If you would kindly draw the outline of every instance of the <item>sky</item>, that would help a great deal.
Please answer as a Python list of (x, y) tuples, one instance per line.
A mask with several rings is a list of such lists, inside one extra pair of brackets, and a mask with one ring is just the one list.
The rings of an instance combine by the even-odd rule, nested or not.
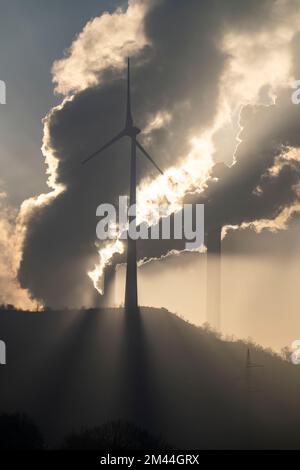
[[(168, 201), (171, 214), (184, 202), (205, 202), (207, 228), (223, 225), (223, 298), (222, 329), (224, 333), (243, 337), (252, 336), (259, 343), (279, 349), (294, 340), (293, 336), (300, 327), (297, 314), (300, 304), (297, 294), (297, 256), (299, 252), (300, 166), (299, 107), (291, 102), (293, 80), (300, 79), (299, 48), (300, 44), (299, 9), (297, 0), (208, 1), (150, 0), (72, 2), (68, 0), (48, 2), (32, 0), (3, 2), (0, 23), (1, 80), (7, 83), (7, 104), (0, 107), (0, 160), (2, 164), (0, 195), (0, 284), (2, 301), (26, 308), (41, 305), (80, 307), (97, 305), (101, 300), (98, 290), (102, 282), (103, 267), (120, 248), (95, 243), (96, 207), (102, 202), (115, 202), (118, 196), (128, 192), (128, 142), (118, 144), (83, 170), (80, 162), (122, 128), (125, 110), (126, 56), (132, 57), (132, 97), (135, 118), (142, 129), (141, 141), (165, 172), (163, 177), (140, 159), (138, 166), (138, 199), (142, 212), (150, 203)], [(146, 305), (164, 307), (197, 324), (205, 323), (205, 255), (197, 253), (171, 255), (175, 246), (170, 243), (142, 244), (139, 255), (147, 261), (139, 269), (141, 302)], [(121, 267), (116, 289), (121, 292), (123, 284)], [(174, 285), (179, 294), (173, 295), (169, 288)], [(121, 293), (115, 295), (116, 304), (123, 297)]]
[(88, 20), (106, 10), (111, 11), (119, 2), (112, 0), (88, 0), (83, 3), (69, 0), (59, 1), (15, 0), (9, 1), (1, 0), (0, 37), (1, 79), (6, 82), (7, 90), (7, 105), (0, 107), (0, 132), (1, 146), (0, 150), (1, 168), (1, 190), (6, 190), (10, 201), (14, 204), (19, 204), (26, 198), (46, 190), (44, 161), (41, 151), (41, 145), (43, 130), (42, 120), (50, 108), (60, 101), (59, 97), (54, 95), (52, 81), (51, 68), (54, 61), (62, 56), (63, 52), (69, 45)]

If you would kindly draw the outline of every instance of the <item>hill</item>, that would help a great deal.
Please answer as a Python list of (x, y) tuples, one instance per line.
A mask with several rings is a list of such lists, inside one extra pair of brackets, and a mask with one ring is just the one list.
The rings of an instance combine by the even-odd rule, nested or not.
[(15, 412), (26, 413), (39, 425), (49, 446), (58, 445), (66, 434), (88, 427), (98, 426), (114, 420), (124, 420), (135, 423), (179, 449), (300, 448), (299, 426), (300, 422), (300, 368), (292, 365), (271, 352), (251, 345), (251, 361), (264, 367), (246, 369), (246, 356), (249, 345), (240, 341), (224, 341), (208, 330), (191, 325), (165, 310), (142, 308), (139, 316), (125, 315), (122, 309), (67, 311), (52, 311), (36, 313), (11, 311), (0, 311), (0, 339), (5, 341), (7, 348), (7, 365), (0, 367), (0, 413)]

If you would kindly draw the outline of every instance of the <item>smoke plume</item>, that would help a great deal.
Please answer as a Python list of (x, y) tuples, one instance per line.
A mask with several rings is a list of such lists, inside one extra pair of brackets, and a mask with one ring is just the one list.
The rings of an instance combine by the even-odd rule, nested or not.
[[(95, 246), (96, 208), (102, 202), (116, 203), (119, 195), (127, 194), (129, 183), (129, 150), (127, 141), (118, 144), (83, 168), (80, 162), (123, 128), (125, 113), (125, 78), (126, 56), (132, 56), (133, 109), (137, 123), (144, 131), (141, 137), (147, 149), (165, 171), (165, 177), (158, 176), (141, 158), (139, 162), (139, 198), (143, 207), (150, 201), (169, 202), (173, 211), (185, 200), (206, 202), (207, 227), (217, 224), (234, 227), (252, 223), (259, 231), (264, 226), (270, 228), (285, 226), (289, 217), (298, 209), (298, 141), (296, 133), (298, 108), (290, 104), (289, 87), (299, 67), (297, 63), (299, 11), (296, 1), (253, 0), (246, 3), (235, 0), (226, 1), (130, 0), (127, 6), (93, 19), (76, 38), (64, 57), (53, 65), (53, 79), (57, 92), (63, 95), (63, 103), (50, 111), (44, 121), (44, 136), (43, 151), (47, 168), (50, 192), (24, 203), (21, 210), (24, 227), (24, 240), (19, 275), (20, 282), (37, 300), (56, 306), (94, 305), (100, 298), (95, 290), (104, 265), (113, 254)], [(142, 245), (141, 256), (162, 255), (175, 248), (170, 243)]]

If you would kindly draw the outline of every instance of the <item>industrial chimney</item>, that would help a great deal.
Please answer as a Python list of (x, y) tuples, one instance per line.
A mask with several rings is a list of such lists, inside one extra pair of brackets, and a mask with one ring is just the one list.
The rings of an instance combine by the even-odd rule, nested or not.
[(207, 311), (207, 320), (210, 325), (219, 330), (221, 322), (220, 319), (221, 297), (221, 238), (222, 226), (211, 228), (207, 233), (207, 239), (206, 243), (207, 249), (207, 297), (206, 301)]

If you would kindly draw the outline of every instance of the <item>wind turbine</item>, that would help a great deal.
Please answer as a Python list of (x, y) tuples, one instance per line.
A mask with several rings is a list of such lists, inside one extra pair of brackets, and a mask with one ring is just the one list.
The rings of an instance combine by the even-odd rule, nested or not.
[[(126, 117), (124, 129), (99, 149), (83, 161), (84, 164), (124, 137), (129, 137), (131, 141), (130, 179), (130, 193), (129, 202), (130, 206), (136, 206), (136, 188), (137, 184), (136, 177), (136, 148), (138, 148), (143, 154), (155, 167), (162, 175), (163, 173), (155, 162), (137, 139), (137, 135), (142, 131), (134, 125), (131, 108), (130, 66), (130, 60), (128, 57), (127, 78), (127, 98)], [(137, 282), (137, 263), (136, 240), (131, 239), (128, 235), (127, 246), (127, 261), (126, 276), (125, 299), (125, 307), (126, 311), (137, 311), (138, 307)], [(134, 229), (136, 225), (136, 218), (133, 211), (129, 218), (129, 222)]]

